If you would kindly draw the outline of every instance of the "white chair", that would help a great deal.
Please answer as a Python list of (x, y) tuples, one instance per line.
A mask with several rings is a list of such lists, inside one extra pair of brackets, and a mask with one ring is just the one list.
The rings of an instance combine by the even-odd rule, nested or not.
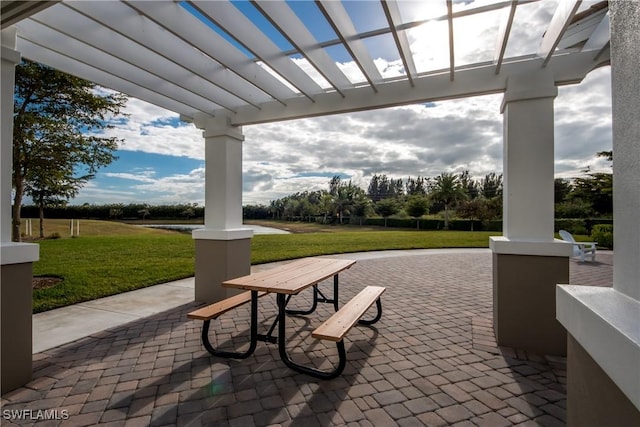
[(591, 261), (595, 261), (596, 248), (597, 242), (576, 242), (572, 234), (565, 230), (560, 230), (559, 233), (562, 239), (573, 244), (573, 256), (579, 256), (581, 262), (585, 262), (585, 256), (589, 255), (591, 257)]

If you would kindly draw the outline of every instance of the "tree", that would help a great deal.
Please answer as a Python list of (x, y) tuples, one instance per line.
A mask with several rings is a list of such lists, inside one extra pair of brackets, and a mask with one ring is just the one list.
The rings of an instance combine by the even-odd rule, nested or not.
[(415, 179), (408, 177), (405, 185), (406, 191), (406, 196), (419, 195), (426, 195), (427, 191), (425, 179), (419, 176)]
[(570, 181), (566, 179), (560, 178), (554, 178), (554, 203), (558, 204), (566, 201), (568, 197), (572, 190), (572, 186)]
[(362, 192), (358, 194), (354, 202), (353, 211), (353, 215), (360, 220), (360, 225), (362, 225), (362, 221), (371, 214), (373, 210), (371, 205), (371, 201), (363, 190), (360, 191)]
[(503, 178), (502, 174), (498, 175), (492, 172), (492, 173), (486, 175), (484, 179), (481, 180), (480, 185), (480, 192), (483, 197), (487, 199), (491, 199), (498, 196), (502, 195)]
[(368, 187), (367, 193), (369, 197), (374, 203), (386, 198), (398, 198), (404, 194), (404, 184), (402, 179), (390, 179), (385, 175), (379, 175), (375, 174), (372, 178)]
[(79, 181), (86, 181), (87, 177), (72, 178), (73, 172), (62, 168), (53, 168), (49, 173), (39, 170), (45, 163), (37, 160), (31, 174), (31, 179), (25, 183), (25, 194), (29, 195), (38, 208), (39, 212), (39, 237), (44, 239), (44, 208), (49, 207), (64, 206), (69, 198), (73, 197), (77, 194), (79, 186)]
[(431, 197), (434, 199), (443, 203), (445, 208), (445, 220), (444, 229), (448, 229), (449, 223), (449, 209), (457, 202), (461, 200), (465, 200), (467, 196), (466, 192), (459, 181), (458, 176), (450, 173), (440, 173), (442, 174), (435, 179), (435, 185)]
[(606, 158), (609, 161), (613, 161), (613, 152), (612, 150), (610, 151), (605, 151), (597, 152), (597, 156)]
[(365, 191), (355, 185), (350, 181), (347, 183), (341, 181), (337, 186), (333, 198), (333, 205), (338, 214), (340, 225), (343, 221), (343, 217), (345, 213), (351, 213), (356, 204), (360, 202), (362, 198), (366, 197)]
[(387, 225), (387, 221), (388, 217), (395, 214), (399, 212), (400, 208), (399, 204), (396, 199), (391, 198), (387, 198), (379, 201), (375, 204), (375, 208), (376, 212), (382, 216), (385, 220), (385, 228)]
[(333, 196), (337, 195), (338, 190), (343, 184), (340, 175), (334, 175), (329, 182), (329, 193)]
[(487, 216), (487, 206), (486, 199), (481, 197), (477, 197), (472, 199), (461, 202), (456, 212), (460, 217), (471, 219), (471, 231), (474, 231), (474, 227), (473, 222), (474, 219), (484, 220)]
[(475, 199), (479, 194), (478, 183), (473, 179), (471, 177), (467, 169), (460, 174), (459, 179), (461, 185), (465, 190), (469, 199)]
[(429, 199), (425, 196), (419, 195), (415, 195), (409, 197), (406, 203), (405, 208), (407, 214), (417, 220), (417, 227), (419, 230), (419, 218), (423, 216), (427, 212), (429, 208)]
[(579, 199), (590, 204), (593, 210), (598, 214), (607, 215), (613, 213), (613, 175), (608, 173), (589, 173), (587, 177), (576, 178), (574, 181), (574, 187), (568, 199), (573, 200)]
[(114, 160), (118, 142), (117, 138), (98, 136), (106, 129), (112, 127), (110, 120), (122, 114), (127, 99), (125, 95), (114, 93), (105, 94), (94, 84), (33, 62), (25, 61), (16, 67), (16, 80), (14, 96), (13, 165), (13, 187), (15, 192), (13, 206), (12, 240), (20, 241), (20, 210), (24, 196), (41, 197), (41, 202), (58, 201), (74, 197), (82, 186), (93, 177), (96, 171)]
[(328, 192), (324, 191), (319, 201), (319, 210), (323, 217), (323, 223), (327, 224), (328, 218), (332, 213), (333, 207), (333, 197)]

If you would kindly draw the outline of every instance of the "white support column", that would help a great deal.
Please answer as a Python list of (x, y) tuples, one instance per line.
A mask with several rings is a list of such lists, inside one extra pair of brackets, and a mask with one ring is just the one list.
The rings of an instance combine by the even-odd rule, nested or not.
[[(614, 160), (613, 164), (614, 234), (613, 288), (572, 285), (560, 285), (557, 290), (557, 318), (566, 328), (569, 334), (567, 424), (571, 426), (596, 425), (640, 425), (640, 185), (640, 79), (637, 72), (640, 67), (640, 30), (640, 3), (633, 1), (609, 1), (611, 30), (612, 121)], [(581, 380), (586, 375), (590, 381)]]
[(200, 118), (195, 121), (196, 126), (204, 130), (206, 171), (205, 176), (205, 229), (194, 230), (193, 237), (196, 241), (196, 270), (195, 299), (199, 301), (214, 302), (226, 298), (228, 291), (219, 285), (224, 280), (250, 273), (250, 240), (253, 234), (252, 230), (242, 226), (242, 142), (244, 138), (241, 128), (230, 124), (228, 117)]
[(521, 240), (548, 242), (553, 240), (554, 202), (553, 184), (554, 180), (554, 113), (553, 104), (557, 91), (550, 71), (541, 71), (532, 76), (510, 77), (502, 106), (504, 117), (504, 202), (503, 233), (506, 238), (517, 241)]
[(536, 73), (509, 78), (502, 107), (504, 118), (504, 163), (503, 236), (490, 238), (490, 246), (493, 252), (494, 300), (494, 328), (498, 344), (522, 349), (541, 354), (566, 354), (566, 334), (555, 318), (555, 284), (569, 279), (568, 257), (571, 253), (571, 245), (554, 239), (554, 113), (553, 104), (557, 91), (551, 70), (542, 69)]
[(16, 49), (16, 32), (13, 27), (1, 31), (1, 73), (0, 112), (1, 116), (0, 153), (0, 326), (1, 393), (6, 392), (26, 384), (31, 378), (32, 372), (32, 262), (37, 261), (39, 256), (39, 245), (11, 242), (11, 206), (13, 139), (13, 98), (15, 79), (15, 67), (20, 61), (20, 54)]
[(1, 74), (1, 105), (0, 112), (2, 121), (0, 155), (0, 199), (3, 203), (0, 203), (0, 242), (11, 242), (11, 206), (12, 172), (13, 110), (13, 97), (15, 77), (15, 65), (19, 63), (21, 58), (20, 53), (15, 50), (16, 36), (15, 29), (11, 28), (2, 31), (1, 42), (2, 53)]
[(504, 115), (503, 182), (503, 236), (491, 238), (491, 246), (494, 252), (511, 254), (549, 256), (571, 256), (571, 246), (554, 238), (554, 99), (558, 94), (551, 71), (547, 69), (528, 75), (509, 77), (507, 87), (501, 108)]

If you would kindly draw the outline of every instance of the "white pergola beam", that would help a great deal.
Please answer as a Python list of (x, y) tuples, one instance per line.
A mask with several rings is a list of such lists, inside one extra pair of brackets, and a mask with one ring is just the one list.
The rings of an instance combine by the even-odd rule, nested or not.
[(193, 46), (222, 65), (228, 68), (273, 98), (283, 103), (285, 99), (296, 96), (294, 92), (245, 55), (241, 53), (230, 43), (178, 4), (171, 2), (161, 2), (135, 1), (128, 4), (163, 27), (188, 44)]
[(376, 84), (382, 81), (382, 77), (363, 41), (359, 39), (357, 31), (352, 21), (342, 3), (337, 1), (316, 1), (316, 3), (325, 16), (344, 45), (375, 92), (376, 90)]
[(610, 17), (608, 12), (600, 22), (583, 47), (583, 51), (597, 51), (595, 58), (599, 57), (603, 50), (609, 46), (610, 23)]
[[(101, 2), (75, 2), (68, 5), (78, 12), (86, 15), (99, 22), (109, 31), (127, 38), (131, 41), (134, 47), (139, 45), (153, 52), (149, 59), (165, 63), (163, 68), (173, 75), (168, 78), (177, 83), (184, 79), (185, 73), (193, 73), (193, 77), (187, 78), (193, 81), (199, 91), (207, 93), (206, 87), (216, 86), (210, 94), (218, 93), (224, 96), (219, 103), (232, 106), (232, 102), (241, 100), (254, 106), (271, 98), (238, 76), (223, 67), (217, 62), (201, 54), (190, 45), (147, 18), (141, 15), (123, 3), (115, 2), (106, 5)], [(157, 7), (163, 4), (153, 3)]]
[(61, 0), (45, 1), (25, 1), (23, 0), (19, 1), (3, 0), (1, 4), (1, 10), (0, 14), (2, 15), (1, 28), (3, 29), (24, 19), (59, 2)]
[[(124, 79), (110, 72), (95, 67), (95, 61), (88, 63), (77, 59), (73, 56), (66, 55), (47, 46), (41, 46), (21, 37), (18, 41), (18, 48), (24, 57), (28, 59), (37, 60), (63, 72), (84, 78), (102, 86), (118, 91), (188, 117), (193, 117), (200, 111), (203, 106), (185, 104), (177, 100), (177, 96), (169, 96), (169, 90), (162, 94), (158, 92), (159, 88), (156, 85), (153, 89), (145, 87), (139, 82)], [(214, 109), (211, 105), (208, 112), (213, 114)]]
[[(378, 86), (378, 93), (372, 92), (368, 86), (346, 90), (344, 99), (334, 92), (316, 96), (314, 104), (307, 103), (300, 99), (292, 100), (285, 106), (274, 104), (266, 105), (259, 111), (243, 107), (231, 118), (233, 125), (246, 125), (358, 111), (419, 103), (433, 102), (470, 96), (477, 96), (505, 92), (508, 75), (533, 74), (542, 67), (542, 59), (529, 57), (528, 60), (514, 61), (503, 64), (501, 73), (496, 76), (494, 64), (490, 61), (481, 66), (456, 70), (456, 80), (451, 82), (447, 71), (437, 75), (424, 75), (414, 80), (414, 88), (407, 85), (405, 80), (390, 81)], [(593, 60), (593, 54), (588, 52), (555, 57), (549, 65), (554, 74), (556, 85), (573, 84), (580, 82), (586, 74), (600, 64)]]
[(539, 57), (543, 58), (543, 68), (547, 65), (549, 61), (560, 41), (563, 35), (577, 11), (583, 0), (565, 0), (559, 2), (558, 6), (544, 36), (537, 53)]
[(349, 80), (337, 66), (335, 62), (324, 49), (320, 47), (319, 43), (291, 8), (285, 2), (263, 1), (256, 1), (255, 4), (289, 41), (318, 71), (338, 92), (353, 86)]
[(505, 53), (508, 41), (518, 3), (518, 0), (512, 0), (511, 5), (507, 14), (505, 14), (503, 19), (501, 19), (494, 54), (495, 73), (499, 75)]
[(307, 97), (313, 100), (313, 95), (324, 92), (322, 88), (307, 74), (288, 57), (284, 55), (281, 49), (270, 39), (251, 21), (234, 6), (230, 2), (226, 1), (212, 1), (192, 3), (198, 10), (223, 29), (266, 64)]
[(450, 76), (450, 80), (453, 81), (454, 79), (455, 62), (454, 43), (453, 15), (452, 0), (447, 0), (447, 10), (448, 32), (449, 48)]
[(414, 85), (414, 78), (417, 74), (417, 70), (413, 60), (413, 56), (408, 38), (403, 30), (398, 30), (398, 28), (402, 23), (399, 7), (395, 0), (381, 0), (381, 3), (401, 59), (405, 68), (405, 71), (411, 87)]

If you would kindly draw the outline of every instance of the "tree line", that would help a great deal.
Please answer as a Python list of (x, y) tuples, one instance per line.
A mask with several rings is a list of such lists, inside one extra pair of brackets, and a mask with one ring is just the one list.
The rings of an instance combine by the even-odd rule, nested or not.
[[(479, 179), (472, 178), (467, 170), (459, 174), (443, 173), (435, 177), (391, 178), (384, 174), (375, 174), (371, 179), (366, 190), (338, 176), (332, 177), (328, 184), (328, 190), (307, 191), (299, 192), (271, 201), (268, 206), (260, 204), (244, 206), (244, 216), (248, 219), (285, 219), (316, 220), (343, 223), (348, 216), (350, 222), (357, 223), (368, 217), (378, 216), (387, 219), (394, 216), (419, 219), (425, 215), (443, 213), (445, 230), (452, 216), (471, 220), (488, 221), (502, 219), (503, 174), (490, 173)], [(613, 182), (611, 173), (595, 172), (585, 169), (582, 177), (572, 179), (556, 178), (554, 184), (555, 218), (610, 218), (613, 212), (612, 189)], [(611, 151), (596, 153), (612, 162), (613, 155)]]
[[(456, 224), (467, 228), (478, 222), (485, 228), (485, 224), (495, 231), (500, 230), (494, 222), (502, 219), (502, 175), (491, 173), (480, 179), (472, 179), (466, 171), (460, 174), (443, 173), (437, 177), (427, 178), (423, 177), (400, 179), (391, 178), (383, 174), (377, 174), (372, 177), (366, 190), (336, 175), (328, 182), (328, 190), (298, 192), (272, 201), (267, 205), (244, 205), (243, 212), (245, 219), (272, 219), (300, 220), (343, 223), (347, 221), (356, 223), (376, 217), (382, 218), (380, 225), (387, 225), (389, 219), (394, 217), (392, 226), (410, 226), (407, 217), (414, 218), (413, 226), (428, 228), (443, 228), (440, 220), (420, 220), (427, 214), (443, 213), (446, 229), (452, 216), (469, 220), (466, 225)], [(557, 178), (555, 182), (555, 199), (556, 225), (577, 234), (587, 234), (595, 224), (611, 222), (596, 219), (610, 218), (612, 214), (612, 175), (607, 173), (592, 173), (587, 171), (586, 175), (572, 180)], [(46, 218), (79, 218), (113, 220), (190, 220), (203, 218), (205, 207), (194, 204), (155, 205), (138, 203), (128, 204), (117, 203), (100, 205), (89, 204), (77, 205), (59, 204), (45, 208)], [(32, 218), (42, 215), (42, 207), (35, 205), (21, 207), (21, 217)]]
[(352, 222), (378, 215), (386, 220), (395, 215), (406, 216), (418, 219), (427, 214), (444, 213), (444, 228), (447, 229), (452, 215), (468, 219), (487, 221), (501, 217), (502, 203), (502, 174), (489, 173), (483, 179), (473, 179), (466, 171), (458, 174), (444, 172), (435, 177), (425, 177), (391, 178), (384, 174), (375, 174), (371, 179), (366, 190), (336, 175), (328, 182), (328, 190), (307, 191), (299, 192), (271, 201), (269, 205), (249, 205), (244, 207), (245, 219), (301, 219), (306, 220), (319, 219), (323, 222), (333, 222), (344, 223), (347, 217)]

